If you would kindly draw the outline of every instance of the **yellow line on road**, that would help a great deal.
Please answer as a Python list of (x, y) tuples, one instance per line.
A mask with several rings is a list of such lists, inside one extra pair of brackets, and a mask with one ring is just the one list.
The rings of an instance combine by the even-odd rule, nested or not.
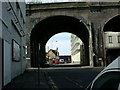
[(54, 82), (51, 77), (48, 73), (49, 72), (45, 72), (45, 74), (48, 79), (48, 83), (52, 90), (59, 90), (59, 89)]

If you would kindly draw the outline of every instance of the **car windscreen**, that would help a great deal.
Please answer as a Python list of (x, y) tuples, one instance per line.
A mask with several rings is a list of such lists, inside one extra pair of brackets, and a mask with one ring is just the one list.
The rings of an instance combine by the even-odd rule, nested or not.
[(118, 88), (120, 81), (120, 72), (107, 72), (109, 73), (105, 73), (101, 76), (94, 82), (92, 90), (110, 90), (108, 89), (113, 90), (118, 90)]

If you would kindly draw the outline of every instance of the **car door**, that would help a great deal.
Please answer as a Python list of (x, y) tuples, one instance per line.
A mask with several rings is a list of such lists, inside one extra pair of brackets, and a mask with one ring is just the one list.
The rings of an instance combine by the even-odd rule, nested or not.
[(92, 83), (91, 84), (87, 89), (88, 90), (119, 90), (118, 87), (119, 89), (120, 79), (120, 72), (116, 72), (115, 70), (115, 72), (113, 71), (111, 72), (107, 72), (103, 74), (99, 77)]

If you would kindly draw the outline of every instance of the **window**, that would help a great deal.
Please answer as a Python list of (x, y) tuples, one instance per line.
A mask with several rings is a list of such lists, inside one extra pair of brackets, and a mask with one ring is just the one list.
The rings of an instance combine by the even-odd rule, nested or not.
[(108, 36), (109, 42), (110, 43), (112, 43), (112, 36)]
[(118, 37), (118, 43), (120, 43), (120, 34)]
[[(102, 75), (97, 79), (93, 85), (93, 89), (91, 90), (110, 90), (108, 89), (113, 90), (118, 90), (119, 85), (120, 81), (120, 75), (119, 77), (120, 73), (118, 72), (109, 72), (107, 73), (106, 73)], [(113, 84), (113, 82), (114, 82), (114, 83)]]
[(12, 40), (12, 55), (13, 61), (17, 61), (15, 62), (20, 61), (20, 45), (14, 40)]

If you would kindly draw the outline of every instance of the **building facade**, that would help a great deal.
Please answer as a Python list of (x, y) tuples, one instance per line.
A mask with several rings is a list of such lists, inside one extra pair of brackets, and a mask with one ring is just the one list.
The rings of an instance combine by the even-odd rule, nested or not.
[(49, 64), (53, 64), (53, 62), (57, 59), (59, 59), (59, 55), (58, 48), (55, 50), (50, 49), (48, 52), (47, 57), (48, 55), (48, 60)]
[(83, 43), (80, 38), (73, 34), (71, 34), (71, 63), (78, 63), (82, 64), (82, 63), (84, 56), (84, 47)]
[(104, 43), (105, 43), (104, 46), (105, 44), (105, 48), (106, 54), (105, 52), (106, 56), (105, 54), (106, 58), (106, 65), (107, 65), (113, 61), (113, 60), (119, 56), (120, 56), (120, 32), (105, 32), (104, 35), (104, 40), (105, 38)]
[[(25, 48), (26, 40), (25, 42), (26, 31), (25, 33), (26, 14), (25, 10), (26, 6), (25, 2), (0, 2), (0, 13), (1, 11), (0, 20), (0, 70), (0, 76), (3, 77), (1, 81), (0, 79), (0, 86), (1, 88), (8, 84), (12, 79), (21, 74), (24, 72), (26, 65), (25, 52)], [(2, 70), (1, 68), (2, 65)]]

